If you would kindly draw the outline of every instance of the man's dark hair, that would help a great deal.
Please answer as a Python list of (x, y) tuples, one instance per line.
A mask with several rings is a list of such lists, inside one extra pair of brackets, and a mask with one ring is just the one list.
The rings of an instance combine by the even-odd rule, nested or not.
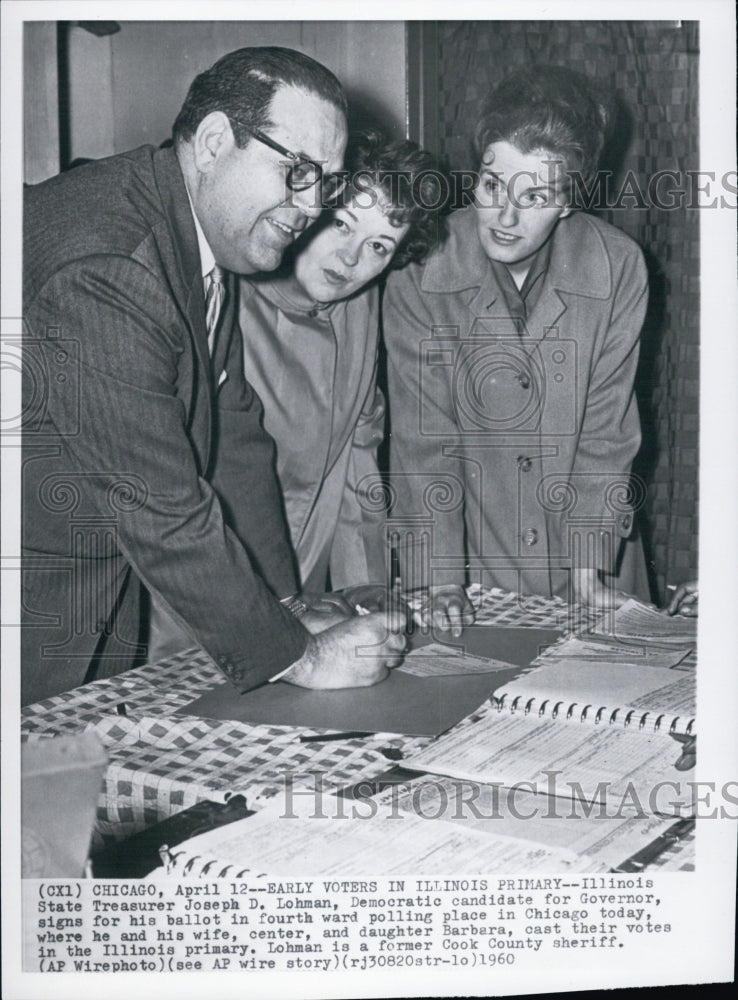
[(230, 120), (237, 145), (242, 148), (249, 142), (250, 134), (236, 123), (240, 121), (262, 131), (274, 123), (269, 118), (270, 104), (275, 93), (281, 86), (292, 86), (316, 95), (337, 107), (345, 116), (347, 112), (346, 96), (338, 79), (325, 67), (313, 59), (295, 50), (279, 47), (247, 47), (229, 53), (216, 62), (212, 67), (195, 78), (173, 126), (173, 137), (175, 146), (192, 138), (203, 118), (215, 111), (222, 111)]
[[(412, 261), (422, 260), (437, 241), (439, 233), (439, 176), (433, 157), (414, 142), (407, 140), (392, 141), (378, 128), (351, 133), (345, 159), (349, 183), (341, 199), (344, 203), (368, 185), (385, 194), (388, 203), (387, 218), (396, 225), (409, 224), (409, 229), (393, 256), (390, 268), (400, 268)], [(353, 177), (357, 180), (358, 188), (351, 183)]]
[(586, 182), (595, 175), (611, 116), (609, 99), (595, 80), (562, 66), (534, 65), (514, 72), (493, 89), (485, 102), (475, 131), (474, 144), (480, 162), (489, 144), (505, 140), (525, 154), (541, 150), (562, 156), (565, 170), (580, 172)]

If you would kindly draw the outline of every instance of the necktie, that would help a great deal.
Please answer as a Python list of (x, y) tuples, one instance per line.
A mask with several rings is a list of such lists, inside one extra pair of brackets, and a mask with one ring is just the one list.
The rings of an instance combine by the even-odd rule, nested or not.
[(206, 326), (208, 337), (208, 347), (211, 357), (214, 351), (217, 327), (226, 293), (223, 270), (216, 264), (207, 276), (209, 281), (205, 302), (206, 314)]

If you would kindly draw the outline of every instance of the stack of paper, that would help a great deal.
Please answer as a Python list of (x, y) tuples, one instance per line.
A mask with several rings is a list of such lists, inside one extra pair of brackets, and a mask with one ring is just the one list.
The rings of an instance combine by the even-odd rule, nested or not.
[(676, 615), (670, 617), (631, 598), (611, 615), (607, 615), (591, 629), (592, 634), (612, 636), (620, 640), (631, 641), (635, 640), (693, 648), (696, 642), (697, 619)]

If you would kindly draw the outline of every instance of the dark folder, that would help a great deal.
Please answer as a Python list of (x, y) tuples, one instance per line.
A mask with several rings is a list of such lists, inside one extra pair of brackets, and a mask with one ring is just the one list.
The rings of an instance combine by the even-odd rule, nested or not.
[(481, 705), (495, 688), (510, 679), (562, 635), (558, 630), (473, 626), (464, 630), (461, 638), (455, 640), (440, 632), (432, 636), (415, 635), (411, 639), (412, 648), (417, 648), (431, 641), (443, 641), (450, 646), (510, 663), (512, 669), (488, 674), (467, 674), (419, 677), (395, 671), (384, 681), (371, 687), (323, 691), (310, 690), (279, 682), (268, 684), (240, 695), (227, 683), (217, 687), (181, 710), (182, 714), (248, 723), (295, 726), (344, 731), (384, 732), (432, 736), (439, 735)]

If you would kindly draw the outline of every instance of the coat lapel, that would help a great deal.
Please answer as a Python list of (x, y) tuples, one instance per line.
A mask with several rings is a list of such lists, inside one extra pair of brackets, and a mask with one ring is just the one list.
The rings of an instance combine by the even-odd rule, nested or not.
[(427, 262), (422, 280), (423, 291), (447, 293), (467, 293), (466, 304), (469, 311), (476, 318), (468, 334), (473, 337), (504, 337), (517, 336), (517, 327), (509, 315), (503, 294), (478, 239), (474, 209), (470, 206), (454, 214), (449, 221), (449, 233), (441, 252), (432, 255)]
[(557, 326), (559, 320), (567, 308), (566, 302), (559, 293), (558, 289), (546, 278), (539, 298), (531, 314), (526, 320), (526, 327), (528, 338), (536, 341), (540, 341), (547, 337)]
[[(569, 298), (573, 296), (605, 300), (610, 297), (612, 284), (607, 253), (601, 236), (593, 220), (583, 213), (578, 212), (560, 221), (553, 235), (551, 255), (541, 294), (526, 324), (528, 338), (541, 341), (553, 331), (566, 311)], [(449, 221), (449, 234), (441, 252), (433, 254), (427, 262), (422, 279), (423, 291), (457, 294), (468, 290), (468, 308), (476, 318), (470, 335), (515, 336), (517, 331), (514, 323), (506, 313), (505, 300), (477, 236), (474, 208), (470, 206), (453, 214)]]
[(156, 151), (154, 158), (156, 179), (172, 238), (172, 277), (177, 278), (176, 296), (184, 308), (190, 323), (199, 359), (207, 371), (209, 359), (205, 321), (205, 309), (203, 285), (196, 231), (184, 182), (175, 154), (170, 148)]
[(475, 319), (469, 333), (469, 337), (488, 337), (517, 338), (519, 334), (518, 326), (510, 314), (502, 291), (491, 268), (487, 267), (481, 285), (471, 300), (469, 307)]
[(187, 321), (197, 360), (197, 365), (205, 376), (204, 381), (194, 374), (192, 401), (193, 413), (193, 433), (203, 469), (207, 467), (211, 444), (212, 400), (210, 391), (201, 391), (210, 381), (210, 361), (207, 339), (204, 293), (197, 236), (183, 177), (173, 149), (156, 150), (154, 157), (155, 177), (169, 231), (168, 254), (162, 246), (162, 255), (175, 297)]
[(607, 254), (599, 232), (587, 216), (580, 212), (559, 221), (552, 239), (552, 247), (549, 265), (540, 297), (528, 319), (527, 327), (529, 336), (536, 340), (542, 340), (555, 330), (560, 319), (567, 309), (568, 300), (573, 296), (605, 300), (610, 297), (612, 282)]

